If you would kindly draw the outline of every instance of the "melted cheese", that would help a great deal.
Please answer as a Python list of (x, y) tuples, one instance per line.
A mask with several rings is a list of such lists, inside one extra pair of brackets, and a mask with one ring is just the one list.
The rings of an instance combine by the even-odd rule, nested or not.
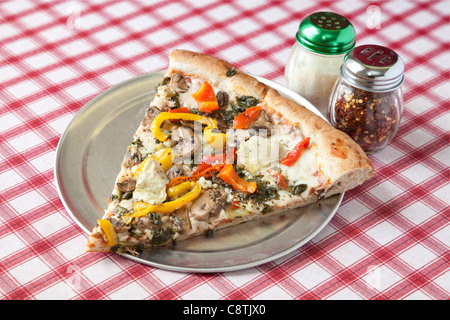
[(142, 155), (151, 154), (160, 149), (164, 148), (164, 146), (162, 143), (158, 142), (154, 135), (151, 131), (145, 131), (140, 128), (141, 129), (137, 134), (135, 137), (140, 139), (142, 143), (142, 147), (139, 149)]
[(237, 151), (237, 162), (243, 165), (251, 174), (257, 174), (260, 170), (275, 166), (279, 161), (279, 150), (278, 141), (272, 137), (268, 138), (260, 136), (253, 136), (246, 141), (242, 143)]
[(149, 159), (145, 164), (137, 180), (135, 192), (134, 190), (133, 194), (133, 198), (143, 201), (150, 204), (160, 204), (166, 199), (167, 195), (166, 190), (166, 186), (169, 180), (162, 169), (159, 163), (153, 159)]
[(315, 148), (316, 147), (312, 146), (305, 150), (304, 150), (299, 158), (292, 166), (288, 166), (280, 165), (281, 172), (289, 181), (289, 185), (307, 184), (308, 189), (315, 188), (321, 185), (319, 181), (317, 173), (319, 168), (316, 162), (316, 153)]

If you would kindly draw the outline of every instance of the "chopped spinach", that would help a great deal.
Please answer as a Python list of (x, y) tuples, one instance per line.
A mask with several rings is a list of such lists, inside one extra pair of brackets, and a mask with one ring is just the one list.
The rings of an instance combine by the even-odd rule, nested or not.
[(164, 223), (161, 221), (161, 216), (157, 213), (153, 212), (149, 212), (148, 215), (147, 215), (150, 220), (152, 224), (160, 226)]
[(226, 73), (226, 76), (229, 77), (230, 77), (236, 74), (237, 73), (237, 69), (234, 67), (232, 67), (228, 69)]
[(235, 118), (239, 113), (234, 109), (230, 109), (232, 110), (220, 110), (220, 114), (223, 120), (226, 122), (227, 126), (231, 128), (233, 126), (233, 122)]
[(307, 189), (307, 185), (305, 184), (297, 184), (299, 185), (290, 186), (288, 191), (295, 195), (299, 195), (304, 192)]
[(116, 194), (112, 194), (109, 199), (110, 199), (111, 202), (117, 200), (121, 201), (120, 200), (120, 196)]
[(124, 192), (121, 197), (121, 200), (126, 200), (131, 199), (133, 195), (133, 191), (126, 191), (128, 192)]
[(138, 138), (131, 143), (133, 144), (138, 148), (144, 147), (143, 146), (143, 145), (142, 141)]
[(125, 208), (119, 205), (117, 205), (114, 210), (114, 213), (120, 216), (128, 213), (129, 211)]
[(165, 77), (163, 80), (161, 85), (165, 85), (169, 84), (169, 83), (171, 79), (171, 77)]
[(204, 116), (205, 114), (205, 113), (196, 108), (190, 108), (189, 111), (190, 113)]
[(212, 238), (214, 235), (214, 230), (212, 229), (207, 229), (206, 231), (205, 229), (204, 236), (207, 238)]
[(252, 96), (248, 96), (242, 95), (244, 96), (236, 97), (236, 109), (240, 112), (242, 112), (246, 110), (247, 108), (256, 106), (259, 102), (260, 101), (256, 98)]
[(261, 202), (266, 201), (273, 199), (279, 199), (279, 195), (278, 190), (277, 188), (269, 185), (269, 183), (262, 181), (258, 179), (256, 182), (257, 184), (257, 191), (253, 194), (252, 195), (256, 200)]
[(261, 180), (261, 177), (257, 176), (253, 176), (245, 170), (242, 166), (234, 165), (234, 169), (239, 176), (245, 180), (249, 182), (256, 182), (257, 186), (257, 190), (252, 194), (245, 194), (243, 193), (239, 195), (240, 199), (245, 201), (250, 199), (260, 203), (273, 199), (279, 199), (279, 195), (278, 190), (276, 187), (270, 185), (268, 182)]
[(174, 102), (175, 106), (174, 108), (180, 108), (181, 105), (179, 101), (179, 96), (178, 92), (174, 92), (176, 93), (170, 97), (170, 100)]
[(174, 234), (174, 233), (173, 229), (169, 228), (158, 228), (154, 233), (151, 242), (152, 245), (161, 245), (166, 243), (170, 240), (171, 240)]

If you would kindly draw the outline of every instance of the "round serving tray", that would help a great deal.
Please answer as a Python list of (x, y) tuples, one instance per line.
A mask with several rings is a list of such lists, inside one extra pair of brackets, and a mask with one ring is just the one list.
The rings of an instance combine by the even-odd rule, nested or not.
[[(100, 94), (87, 103), (74, 117), (61, 137), (57, 149), (55, 161), (55, 177), (59, 195), (67, 211), (85, 232), (89, 233), (96, 224), (96, 220), (102, 217), (113, 188), (126, 148), (132, 140), (133, 134), (143, 118), (145, 109), (156, 93), (156, 87), (161, 83), (166, 71), (163, 70), (142, 75), (114, 86)], [(321, 206), (313, 205), (216, 231), (213, 237), (207, 238), (202, 236), (180, 242), (172, 248), (146, 250), (138, 257), (126, 254), (121, 255), (141, 263), (168, 270), (188, 272), (224, 272), (253, 267), (273, 260), (289, 253), (303, 245), (316, 235), (331, 219), (337, 210), (343, 198), (343, 193), (321, 201)], [(299, 103), (318, 115), (323, 117), (317, 109), (304, 98), (283, 86), (267, 79), (255, 76), (260, 81), (275, 89), (281, 94)]]

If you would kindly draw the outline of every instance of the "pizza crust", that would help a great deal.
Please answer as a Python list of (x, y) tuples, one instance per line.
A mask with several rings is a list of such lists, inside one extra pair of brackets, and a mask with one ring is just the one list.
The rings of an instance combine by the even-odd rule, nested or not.
[(241, 95), (249, 95), (257, 98), (262, 99), (268, 91), (269, 87), (250, 76), (237, 70), (235, 75), (228, 77), (226, 75), (227, 71), (233, 66), (230, 63), (215, 57), (199, 53), (182, 50), (174, 50), (169, 55), (169, 65), (168, 74), (179, 72), (185, 75), (198, 77), (206, 80), (215, 86), (222, 88), (227, 91), (231, 91)]
[[(232, 67), (230, 63), (212, 56), (184, 50), (175, 50), (170, 53), (169, 57), (170, 61), (166, 77), (176, 73), (201, 79), (220, 89), (239, 95), (252, 96), (263, 102), (264, 108), (269, 114), (277, 113), (284, 122), (301, 130), (301, 134), (314, 140), (316, 156), (322, 175), (327, 178), (327, 183), (320, 189), (313, 192), (303, 192), (301, 196), (292, 196), (272, 201), (271, 213), (255, 212), (239, 218), (230, 218), (218, 219), (209, 224), (202, 224), (197, 228), (191, 228), (178, 235), (177, 241), (197, 236), (211, 229), (215, 230), (235, 225), (246, 221), (292, 209), (308, 205), (317, 201), (319, 192), (321, 197), (344, 192), (359, 185), (374, 175), (374, 169), (366, 154), (349, 136), (333, 127), (321, 117), (304, 107), (287, 98), (280, 95), (277, 91), (262, 83), (253, 77), (238, 70), (231, 76), (226, 76), (227, 71)], [(103, 236), (101, 228), (97, 225), (88, 238), (87, 252), (107, 252), (111, 250)], [(110, 203), (103, 218), (106, 219), (112, 216), (113, 203)], [(181, 209), (189, 220), (190, 204)], [(137, 131), (143, 130), (145, 123), (141, 123)], [(125, 172), (122, 165), (120, 176)], [(192, 227), (191, 222), (186, 222)]]
[(318, 147), (318, 161), (321, 166), (322, 173), (329, 179), (330, 184), (326, 191), (326, 196), (344, 192), (359, 185), (374, 175), (374, 169), (370, 160), (358, 144), (345, 133), (336, 129), (323, 119), (306, 108), (289, 99), (282, 96), (274, 89), (269, 89), (265, 99), (268, 107), (281, 114), (284, 119), (288, 119), (293, 125), (299, 125), (304, 136), (313, 137)]
[[(208, 55), (182, 50), (173, 50), (169, 56), (170, 61), (168, 74), (179, 72), (186, 75), (192, 75), (200, 77), (217, 85), (228, 87), (233, 91), (243, 95), (251, 95), (264, 100), (268, 108), (278, 113), (293, 125), (299, 125), (304, 136), (313, 137), (318, 146), (318, 159), (323, 173), (331, 182), (326, 191), (326, 196), (344, 192), (357, 186), (374, 175), (374, 169), (369, 159), (360, 146), (345, 133), (333, 127), (321, 117), (306, 108), (279, 94), (279, 92), (260, 82), (253, 77), (239, 71), (234, 76), (226, 77), (226, 71), (233, 66), (224, 60)], [(308, 199), (307, 204), (313, 202)]]

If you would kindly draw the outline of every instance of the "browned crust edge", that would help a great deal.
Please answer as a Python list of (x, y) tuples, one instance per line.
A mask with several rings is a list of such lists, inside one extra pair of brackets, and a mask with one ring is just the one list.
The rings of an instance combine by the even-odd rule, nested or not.
[(234, 92), (243, 95), (251, 95), (261, 100), (266, 94), (269, 88), (268, 86), (258, 81), (253, 77), (238, 70), (235, 75), (228, 77), (226, 75), (227, 71), (233, 66), (228, 62), (223, 60), (209, 55), (185, 50), (174, 50), (169, 55), (169, 65), (168, 74), (179, 72), (183, 74), (198, 77), (206, 80), (218, 86), (227, 87)]
[[(277, 91), (260, 82), (253, 77), (238, 70), (236, 74), (230, 77), (226, 76), (227, 71), (232, 67), (230, 63), (210, 55), (184, 50), (174, 50), (169, 55), (169, 66), (167, 74), (171, 74), (175, 72), (198, 77), (206, 80), (216, 85), (226, 87), (235, 92), (242, 95), (250, 95), (264, 100), (268, 108), (276, 112), (293, 124), (298, 124), (302, 130), (304, 135), (313, 137), (318, 145), (318, 160), (321, 165), (321, 170), (330, 180), (330, 185), (326, 192), (326, 196), (344, 192), (361, 184), (374, 175), (374, 169), (370, 160), (358, 144), (343, 132), (336, 129), (323, 119), (306, 108), (285, 97), (281, 96)], [(102, 237), (93, 232), (89, 235), (87, 252), (109, 252), (110, 248)], [(308, 205), (315, 201), (315, 197), (311, 196), (303, 200), (297, 199), (290, 203), (274, 205), (275, 211)], [(234, 221), (227, 223), (223, 221), (217, 229), (237, 224), (241, 222)], [(260, 215), (252, 215), (250, 220)], [(181, 236), (180, 240), (185, 237)]]
[(361, 184), (374, 175), (374, 169), (372, 163), (368, 157), (358, 144), (345, 133), (333, 127), (326, 121), (306, 108), (285, 97), (281, 96), (276, 90), (269, 89), (265, 99), (267, 106), (277, 112), (281, 114), (283, 118), (288, 119), (293, 124), (299, 124), (304, 136), (312, 137), (318, 146), (317, 159), (325, 176), (330, 179), (330, 185), (327, 191), (327, 195), (344, 192)]
[(318, 161), (321, 165), (322, 172), (330, 180), (330, 184), (327, 195), (343, 192), (359, 185), (374, 175), (374, 169), (370, 160), (358, 144), (345, 133), (332, 127), (328, 122), (310, 110), (279, 94), (279, 92), (260, 82), (251, 76), (239, 71), (233, 77), (226, 77), (226, 72), (232, 65), (228, 62), (210, 55), (183, 50), (173, 50), (169, 56), (170, 63), (168, 73), (177, 72), (189, 75), (194, 75), (217, 84), (227, 86), (241, 94), (254, 96), (265, 101), (267, 107), (278, 113), (285, 119), (292, 123), (300, 126), (305, 136), (313, 137), (318, 146)]

